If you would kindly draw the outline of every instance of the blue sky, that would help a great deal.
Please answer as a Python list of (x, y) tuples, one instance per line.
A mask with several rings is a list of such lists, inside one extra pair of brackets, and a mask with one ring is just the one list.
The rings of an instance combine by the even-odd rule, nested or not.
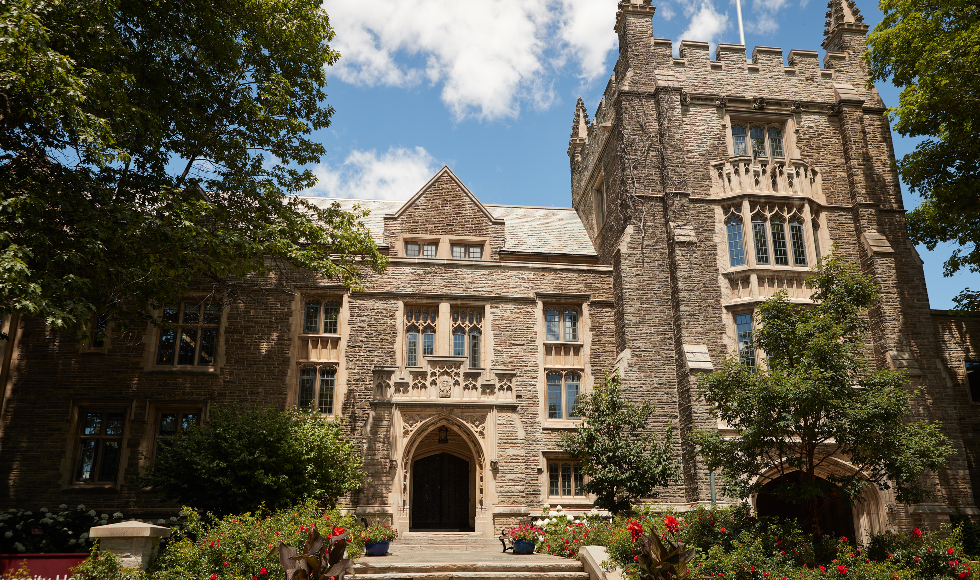
[[(341, 61), (329, 71), (328, 101), (336, 110), (331, 127), (316, 134), (329, 152), (316, 170), (320, 183), (311, 193), (342, 197), (408, 199), (443, 165), (448, 165), (483, 203), (570, 206), (570, 176), (566, 152), (576, 98), (582, 96), (590, 112), (594, 112), (617, 56), (617, 39), (613, 31), (617, 0), (370, 0), (323, 0), (337, 35), (332, 45), (341, 52)], [(742, 7), (749, 55), (755, 45), (782, 47), (786, 56), (791, 48), (820, 50), (826, 4), (820, 0), (744, 0)], [(654, 36), (673, 39), (676, 51), (680, 39), (739, 43), (735, 0), (655, 0)], [(942, 277), (942, 262), (950, 251), (942, 247), (931, 253), (919, 247), (926, 269), (932, 308), (949, 308), (956, 293), (965, 286), (980, 287), (980, 273), (961, 273), (952, 278)], [(859, 7), (872, 28), (882, 18), (877, 6), (857, 0)], [(897, 104), (898, 90), (890, 85), (877, 87), (888, 105)], [(895, 135), (896, 153), (900, 156), (914, 148), (914, 141)], [(906, 208), (918, 202), (905, 192)]]

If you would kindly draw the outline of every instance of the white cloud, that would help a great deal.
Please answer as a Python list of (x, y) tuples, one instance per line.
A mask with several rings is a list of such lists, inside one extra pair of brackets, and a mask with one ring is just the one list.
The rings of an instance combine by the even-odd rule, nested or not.
[(418, 191), (438, 170), (438, 161), (421, 146), (413, 149), (393, 147), (381, 154), (374, 150), (353, 150), (338, 168), (320, 164), (313, 170), (319, 182), (305, 194), (344, 198), (406, 200)]
[(534, 81), (542, 74), (547, 24), (553, 16), (548, 9), (548, 0), (483, 0), (476, 2), (447, 2), (443, 0), (373, 0), (369, 2), (345, 0), (324, 0), (323, 5), (337, 31), (333, 45), (343, 56), (331, 72), (347, 82), (369, 86), (382, 85), (406, 87), (425, 81), (442, 84), (442, 98), (457, 119), (473, 114), (483, 118), (516, 117), (519, 111), (518, 97), (527, 97), (532, 102), (550, 102), (549, 85)]
[(753, 33), (766, 36), (770, 36), (777, 32), (779, 28), (779, 12), (789, 4), (788, 0), (753, 0), (752, 5), (752, 13), (756, 18), (746, 23), (746, 31)]
[(590, 81), (609, 72), (605, 63), (608, 54), (617, 47), (618, 40), (614, 30), (616, 8), (617, 4), (616, 0), (561, 0), (559, 37), (566, 45), (569, 52), (573, 55), (580, 65), (579, 76), (585, 80)]
[(728, 15), (719, 13), (710, 2), (705, 1), (697, 5), (688, 5), (684, 11), (691, 17), (688, 27), (681, 35), (680, 40), (691, 40), (708, 42), (713, 45), (717, 44), (718, 38), (728, 27)]

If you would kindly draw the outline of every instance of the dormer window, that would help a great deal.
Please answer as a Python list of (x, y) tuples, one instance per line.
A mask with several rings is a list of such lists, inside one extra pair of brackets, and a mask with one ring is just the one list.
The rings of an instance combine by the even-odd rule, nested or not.
[(452, 258), (455, 260), (481, 260), (483, 255), (483, 245), (474, 245), (452, 244)]
[(422, 257), (432, 259), (437, 257), (438, 244), (434, 243), (423, 243), (422, 246)]
[(419, 257), (421, 245), (417, 242), (407, 242), (405, 245), (405, 253), (407, 257)]

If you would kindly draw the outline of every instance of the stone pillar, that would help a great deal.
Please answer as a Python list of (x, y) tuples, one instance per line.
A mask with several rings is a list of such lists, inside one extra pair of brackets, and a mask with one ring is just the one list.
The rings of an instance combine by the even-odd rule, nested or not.
[(151, 557), (157, 553), (159, 547), (160, 539), (171, 536), (170, 528), (150, 524), (137, 521), (128, 521), (107, 525), (92, 527), (89, 534), (90, 538), (100, 538), (99, 549), (112, 553), (121, 559), (124, 568), (137, 568), (146, 569)]

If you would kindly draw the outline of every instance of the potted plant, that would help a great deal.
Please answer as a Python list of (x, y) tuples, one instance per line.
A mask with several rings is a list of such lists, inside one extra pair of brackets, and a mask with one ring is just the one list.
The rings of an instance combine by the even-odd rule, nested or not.
[(505, 530), (504, 535), (509, 539), (513, 546), (513, 554), (531, 554), (535, 551), (536, 542), (544, 537), (544, 532), (540, 527), (530, 524), (525, 524), (512, 527)]
[(365, 556), (382, 556), (386, 555), (391, 541), (397, 537), (397, 530), (384, 524), (378, 523), (374, 523), (362, 530), (361, 535), (365, 548)]

